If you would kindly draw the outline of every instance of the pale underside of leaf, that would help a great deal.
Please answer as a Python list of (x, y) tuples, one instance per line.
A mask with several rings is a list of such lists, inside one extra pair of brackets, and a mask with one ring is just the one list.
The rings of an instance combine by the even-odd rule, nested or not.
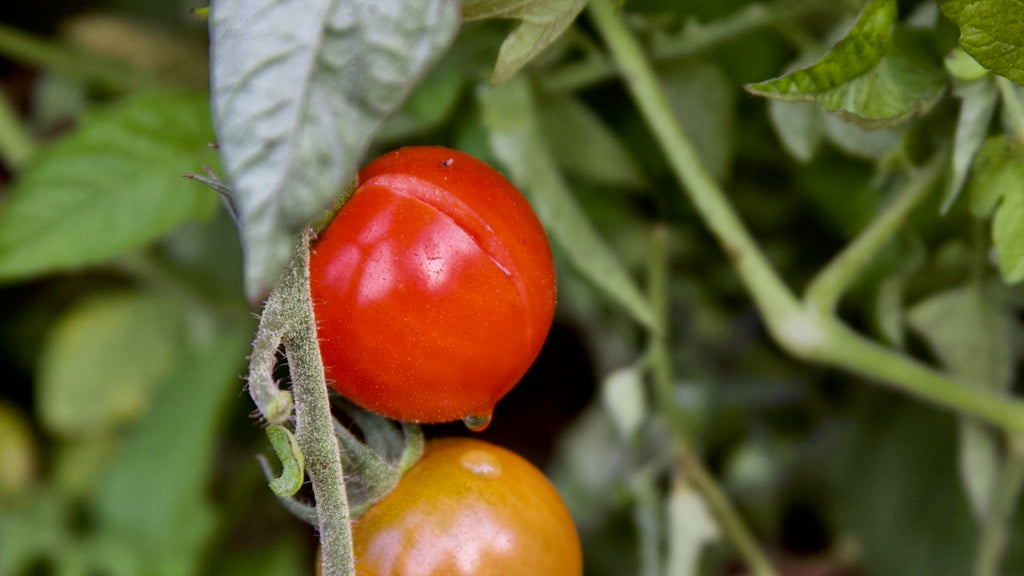
[(954, 139), (952, 154), (952, 176), (949, 180), (941, 211), (946, 212), (959, 195), (967, 178), (973, 158), (983, 144), (997, 106), (999, 94), (989, 77), (963, 83), (954, 91), (962, 99)]
[(495, 85), (505, 81), (540, 54), (552, 43), (559, 38), (572, 23), (586, 4), (586, 0), (521, 0), (514, 2), (487, 0), (469, 0), (465, 2), (464, 17), (467, 21), (491, 18), (505, 18), (521, 20), (511, 32), (501, 46), (491, 81)]
[[(984, 286), (974, 284), (937, 294), (913, 307), (908, 316), (909, 323), (924, 337), (942, 363), (967, 385), (985, 388), (998, 393), (1004, 392), (1013, 380), (1014, 364), (1013, 328), (1000, 304), (996, 293)], [(987, 517), (999, 467), (999, 441), (992, 431), (969, 419), (962, 419), (960, 426), (960, 475), (970, 502), (977, 517), (981, 519)]]
[(845, 120), (869, 129), (887, 128), (896, 126), (910, 119), (925, 115), (944, 92), (944, 79), (938, 66), (929, 66), (897, 52), (884, 58), (870, 72), (834, 90), (818, 95), (814, 98), (824, 109), (837, 114)]
[(246, 286), (251, 299), (259, 297), (269, 289), (289, 259), (295, 234), (333, 205), (344, 186), (354, 177), (360, 160), (384, 119), (402, 103), (410, 91), (451, 42), (459, 23), (459, 4), (450, 0), (363, 1), (319, 0), (311, 1), (239, 0), (232, 2), (214, 2), (211, 13), (213, 109), (222, 159), (235, 193), (245, 254)]

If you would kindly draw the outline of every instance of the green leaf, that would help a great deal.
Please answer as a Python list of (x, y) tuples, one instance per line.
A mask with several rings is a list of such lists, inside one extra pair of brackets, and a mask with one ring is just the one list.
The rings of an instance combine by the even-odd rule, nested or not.
[(992, 236), (996, 251), (999, 267), (1003, 280), (1008, 284), (1018, 282), (1024, 278), (1024, 177), (1018, 181), (1018, 188), (1008, 191), (993, 220), (992, 227)]
[(954, 94), (961, 99), (961, 103), (952, 151), (952, 174), (949, 180), (941, 211), (946, 212), (958, 197), (965, 183), (974, 158), (984, 142), (999, 100), (999, 93), (994, 84), (989, 78), (983, 77), (978, 80), (955, 84)]
[(1024, 278), (1024, 145), (1019, 140), (1000, 135), (988, 139), (978, 152), (967, 187), (972, 211), (979, 218), (985, 217), (996, 210), (992, 225), (992, 236), (1002, 277), (1007, 284), (1017, 282)]
[(543, 99), (539, 103), (539, 118), (544, 137), (557, 161), (567, 173), (602, 185), (635, 188), (643, 186), (645, 181), (636, 163), (615, 132), (585, 104), (575, 97), (567, 96)]
[(176, 318), (159, 298), (147, 294), (126, 292), (93, 296), (77, 304), (52, 328), (40, 355), (36, 387), (37, 409), (41, 422), (52, 433), (72, 439), (87, 434), (101, 434), (140, 419), (149, 407), (152, 392), (161, 381), (173, 372), (178, 360), (178, 345), (182, 332)]
[(500, 84), (511, 77), (520, 69), (539, 55), (569, 27), (586, 4), (586, 0), (465, 0), (463, 7), (463, 16), (466, 21), (494, 18), (508, 18), (520, 20), (519, 24), (508, 36), (501, 46), (491, 80), (492, 85)]
[(983, 78), (989, 75), (989, 71), (968, 54), (960, 48), (956, 47), (948, 53), (943, 63), (950, 75), (959, 80), (966, 82), (972, 82)]
[(943, 94), (945, 86), (945, 77), (939, 65), (920, 54), (909, 35), (897, 34), (896, 43), (891, 53), (884, 58), (868, 73), (833, 90), (816, 95), (814, 99), (826, 110), (837, 113), (843, 119), (869, 129), (892, 127), (927, 113)]
[(994, 391), (1004, 391), (1009, 386), (1016, 355), (1012, 343), (1012, 326), (993, 291), (977, 286), (972, 285), (939, 293), (915, 305), (908, 313), (908, 323), (923, 336), (942, 363), (967, 384), (979, 386)]
[(231, 325), (209, 341), (194, 347), (156, 391), (151, 409), (135, 430), (120, 456), (111, 466), (98, 491), (95, 503), (99, 529), (133, 548), (145, 559), (146, 573), (163, 576), (196, 574), (202, 550), (216, 528), (215, 517), (207, 492), (219, 439), (218, 432), (227, 402), (238, 397), (241, 387), (239, 379), (253, 327), (247, 322)]
[(639, 323), (649, 328), (657, 326), (649, 303), (621, 262), (598, 234), (573, 197), (557, 168), (536, 123), (533, 96), (525, 80), (513, 79), (500, 87), (479, 89), (478, 94), (492, 149), (511, 173), (512, 179), (528, 196), (540, 219), (556, 244), (564, 251), (573, 267), (622, 307)]
[[(1012, 380), (1015, 357), (1013, 338), (1013, 325), (1008, 321), (1009, 317), (998, 303), (996, 294), (976, 284), (935, 295), (916, 305), (908, 314), (908, 323), (923, 336), (943, 364), (968, 385), (979, 386), (997, 392), (1005, 392)], [(983, 519), (988, 516), (1000, 465), (999, 439), (992, 431), (974, 421), (962, 419), (960, 430), (960, 456), (961, 476), (977, 518)]]
[(744, 86), (752, 93), (783, 101), (816, 102), (826, 110), (837, 114), (845, 120), (870, 129), (890, 127), (926, 113), (943, 93), (945, 78), (940, 67), (933, 62), (925, 47), (925, 40), (920, 33), (907, 29), (894, 30), (896, 19), (896, 0), (874, 0), (866, 6), (849, 34), (817, 63), (775, 79)]
[(1024, 182), (1024, 146), (1018, 140), (999, 135), (987, 139), (977, 154), (967, 188), (971, 211), (977, 218), (984, 218), (991, 214), (1005, 194), (1021, 187)]
[(697, 152), (703, 164), (715, 178), (724, 179), (728, 174), (733, 148), (733, 138), (735, 107), (735, 95), (732, 84), (719, 67), (709, 61), (692, 60), (668, 69), (661, 75), (661, 83), (677, 120), (682, 125), (691, 141), (698, 143)]
[(996, 494), (998, 479), (1002, 465), (1002, 453), (1001, 440), (989, 427), (982, 423), (963, 418), (960, 423), (959, 446), (958, 452), (961, 478), (975, 517), (980, 524), (990, 517), (992, 509), (992, 501)]
[(862, 11), (849, 33), (815, 64), (771, 80), (745, 85), (746, 89), (755, 94), (791, 101), (808, 101), (811, 95), (827, 93), (870, 72), (883, 58), (892, 44), (893, 28), (897, 18), (896, 0), (871, 0)]
[(1019, 84), (1024, 84), (1024, 18), (1019, 17), (1022, 11), (1020, 0), (938, 0), (939, 7), (943, 14), (957, 25), (961, 32), (959, 43), (964, 50), (986, 68)]
[(343, 188), (354, 178), (360, 160), (383, 122), (401, 103), (449, 45), (459, 26), (459, 4), (443, 0), (314, 0), (300, 4), (249, 0), (214, 3), (210, 13), (213, 105), (222, 159), (231, 181), (241, 221), (241, 237), (246, 256), (245, 274), (247, 293), (252, 301), (261, 298), (274, 284), (290, 258), (295, 235), (336, 203)]
[(216, 156), (207, 148), (213, 137), (206, 96), (176, 92), (155, 92), (133, 97), (83, 116), (77, 130), (37, 156), (21, 175), (0, 209), (0, 280), (15, 280), (59, 270), (74, 269), (103, 262), (119, 254), (147, 244), (181, 223), (210, 218), (219, 202), (214, 192), (183, 179), (182, 174), (216, 162)]

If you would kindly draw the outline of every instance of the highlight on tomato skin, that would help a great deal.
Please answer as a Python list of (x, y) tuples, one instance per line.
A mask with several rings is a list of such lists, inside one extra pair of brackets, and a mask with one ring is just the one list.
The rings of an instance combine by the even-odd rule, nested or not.
[(369, 410), (397, 420), (435, 423), (466, 419), (486, 427), (496, 402), (518, 382), (540, 352), (554, 316), (556, 289), (553, 260), (544, 230), (526, 199), (509, 181), (487, 164), (461, 152), (441, 147), (409, 147), (390, 152), (369, 163), (360, 173), (357, 190), (313, 246), (310, 263), (311, 292), (326, 377), (340, 394)]
[(357, 574), (361, 576), (395, 575), (404, 576), (577, 576), (582, 574), (582, 553), (577, 531), (567, 509), (555, 489), (540, 471), (523, 458), (508, 450), (476, 439), (451, 439), (428, 442), (424, 456), (402, 479), (392, 493), (361, 516), (352, 527)]

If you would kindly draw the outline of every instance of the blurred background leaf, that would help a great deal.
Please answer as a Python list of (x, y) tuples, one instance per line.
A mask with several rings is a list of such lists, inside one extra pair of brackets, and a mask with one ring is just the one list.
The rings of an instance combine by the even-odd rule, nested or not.
[(139, 95), (85, 116), (77, 130), (44, 151), (27, 167), (5, 199), (0, 214), (0, 280), (13, 280), (101, 263), (129, 249), (144, 246), (184, 222), (210, 218), (218, 203), (215, 193), (198, 185), (182, 186), (182, 173), (216, 165), (216, 154), (207, 147), (213, 140), (207, 96), (174, 92), (156, 92)]

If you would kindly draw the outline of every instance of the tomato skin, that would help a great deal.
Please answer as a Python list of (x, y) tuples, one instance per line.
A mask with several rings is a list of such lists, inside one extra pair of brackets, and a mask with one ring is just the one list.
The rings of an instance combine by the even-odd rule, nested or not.
[(392, 493), (365, 513), (352, 527), (357, 576), (577, 576), (582, 574), (582, 556), (577, 532), (567, 509), (554, 488), (541, 472), (523, 458), (505, 449), (479, 440), (454, 438), (429, 442), (423, 457), (402, 479)]
[(310, 284), (326, 378), (339, 393), (363, 407), (393, 419), (431, 423), (457, 420), (468, 416), (489, 417), (496, 402), (518, 382), (540, 351), (552, 321), (555, 304), (555, 273), (546, 235), (526, 199), (498, 171), (466, 154), (441, 147), (410, 147), (387, 153), (360, 171), (358, 188), (313, 247), (310, 263)]

